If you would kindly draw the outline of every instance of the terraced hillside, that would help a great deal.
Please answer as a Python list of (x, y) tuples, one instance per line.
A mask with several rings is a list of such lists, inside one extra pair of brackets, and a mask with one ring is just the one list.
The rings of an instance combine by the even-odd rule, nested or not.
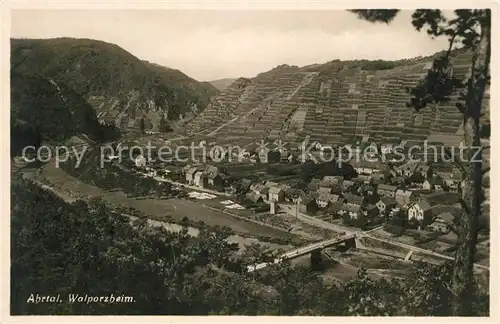
[[(448, 103), (416, 112), (411, 108), (406, 107), (409, 97), (407, 88), (415, 86), (432, 65), (434, 56), (393, 62), (373, 61), (335, 61), (303, 67), (283, 65), (250, 79), (238, 79), (213, 99), (204, 112), (187, 125), (187, 133), (203, 133), (221, 138), (264, 139), (274, 140), (279, 138), (291, 143), (299, 143), (307, 137), (329, 144), (340, 144), (353, 143), (363, 138), (378, 142), (389, 143), (399, 143), (402, 139), (411, 142), (427, 140), (431, 134), (433, 141), (450, 142), (460, 141), (462, 118), (455, 105), (457, 97)], [(470, 54), (455, 51), (453, 61), (453, 75), (465, 77), (468, 72), (467, 64), (470, 60)], [(489, 93), (485, 100), (486, 111), (489, 106)], [(489, 111), (484, 116), (489, 120)]]

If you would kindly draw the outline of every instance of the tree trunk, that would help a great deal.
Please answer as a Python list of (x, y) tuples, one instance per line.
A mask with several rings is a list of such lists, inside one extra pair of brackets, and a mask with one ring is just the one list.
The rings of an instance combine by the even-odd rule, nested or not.
[(480, 41), (473, 54), (473, 63), (467, 95), (464, 122), (464, 137), (465, 151), (463, 155), (466, 173), (464, 179), (462, 190), (462, 196), (464, 211), (459, 227), (458, 242), (455, 258), (452, 286), (453, 302), (453, 315), (458, 316), (474, 316), (471, 301), (473, 285), (473, 270), (477, 239), (477, 229), (478, 219), (481, 213), (481, 204), (483, 199), (482, 190), (482, 157), (480, 152), (476, 157), (476, 152), (480, 145), (480, 126), (481, 106), (488, 79), (490, 56), (490, 10), (483, 10), (482, 16)]
[[(477, 232), (477, 225), (481, 210), (481, 186), (482, 174), (481, 176), (482, 163), (478, 162), (465, 162), (466, 173), (462, 189), (462, 197), (464, 210), (459, 224), (458, 239), (458, 243), (455, 258), (452, 287), (453, 297), (453, 311), (455, 316), (464, 316), (471, 315), (470, 303), (470, 298), (472, 294), (473, 268), (474, 258), (476, 250)], [(479, 120), (469, 116), (464, 122), (465, 140), (466, 150), (463, 155), (465, 159), (479, 158), (481, 157), (474, 157), (476, 151), (470, 147), (478, 146), (479, 140)]]

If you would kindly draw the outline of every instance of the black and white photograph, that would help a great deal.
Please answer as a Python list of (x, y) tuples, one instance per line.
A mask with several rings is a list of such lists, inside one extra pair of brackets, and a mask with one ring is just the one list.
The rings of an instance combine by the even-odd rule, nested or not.
[(281, 3), (271, 9), (230, 6), (177, 8), (148, 6), (80, 7), (1, 3), (4, 22), (3, 54), (4, 110), (11, 127), (5, 127), (5, 149), (10, 146), (10, 159), (5, 159), (4, 244), (4, 320), (9, 323), (21, 317), (27, 322), (48, 316), (162, 316), (391, 317), (498, 317), (498, 286), (492, 283), (498, 276), (498, 240), (490, 235), (498, 223), (490, 218), (490, 142), (491, 136), (490, 91), (498, 81), (498, 53), (491, 55), (498, 38), (498, 2), (443, 3), (443, 9), (425, 8), (416, 1), (400, 10), (380, 4), (325, 9)]

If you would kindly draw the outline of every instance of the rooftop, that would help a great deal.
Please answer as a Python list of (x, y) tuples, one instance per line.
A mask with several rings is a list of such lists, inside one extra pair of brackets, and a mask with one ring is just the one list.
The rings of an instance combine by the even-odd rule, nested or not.
[(269, 194), (278, 194), (283, 191), (283, 189), (279, 187), (275, 186), (271, 187), (269, 189)]
[(426, 211), (431, 210), (432, 206), (425, 200), (422, 200), (416, 203), (416, 205), (420, 206), (420, 208), (424, 211)]
[(386, 205), (393, 205), (397, 204), (396, 200), (394, 198), (390, 197), (382, 197), (380, 200)]
[(363, 203), (364, 199), (363, 197), (352, 194), (345, 194), (344, 197), (346, 201), (346, 203), (361, 205)]
[(390, 191), (395, 191), (399, 188), (396, 186), (384, 184), (379, 184), (378, 187), (378, 189)]

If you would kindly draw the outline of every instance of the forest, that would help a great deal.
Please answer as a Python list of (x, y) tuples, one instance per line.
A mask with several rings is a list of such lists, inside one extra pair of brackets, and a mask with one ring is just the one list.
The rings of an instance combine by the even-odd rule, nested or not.
[[(333, 284), (326, 281), (317, 273), (306, 267), (294, 266), (288, 263), (268, 267), (266, 271), (246, 272), (247, 265), (268, 260), (271, 256), (266, 252), (256, 253), (249, 259), (243, 259), (237, 252), (239, 247), (224, 240), (232, 233), (228, 228), (208, 227), (202, 229), (199, 236), (193, 238), (187, 234), (187, 229), (179, 233), (169, 232), (162, 228), (152, 227), (144, 220), (131, 221), (124, 216), (110, 209), (101, 200), (80, 201), (70, 204), (14, 172), (12, 178), (11, 201), (11, 315), (55, 314), (68, 315), (155, 315), (319, 315), (343, 316), (362, 315), (385, 316), (395, 315), (420, 316), (449, 316), (452, 310), (450, 285), (451, 265), (434, 266), (416, 263), (410, 274), (402, 278), (373, 280), (362, 268), (356, 278), (342, 284)], [(132, 296), (134, 303), (67, 303), (68, 294), (103, 296), (110, 294)], [(475, 315), (489, 315), (489, 296), (476, 283), (474, 293), (470, 298)], [(32, 293), (61, 295), (62, 303), (26, 303)]]
[(211, 97), (219, 91), (207, 82), (199, 82), (182, 73), (181, 71), (142, 61), (117, 45), (92, 39), (64, 38), (53, 38), (51, 39), (11, 39), (11, 66), (12, 70), (30, 77), (38, 75), (53, 80), (58, 84), (66, 84), (83, 98), (88, 99), (93, 96), (103, 96), (107, 98), (119, 98), (124, 100), (131, 91), (139, 90), (142, 102), (150, 99), (165, 112), (169, 113), (170, 119), (177, 118), (179, 114), (190, 111), (190, 105), (195, 103), (199, 110), (203, 110), (208, 104)]

